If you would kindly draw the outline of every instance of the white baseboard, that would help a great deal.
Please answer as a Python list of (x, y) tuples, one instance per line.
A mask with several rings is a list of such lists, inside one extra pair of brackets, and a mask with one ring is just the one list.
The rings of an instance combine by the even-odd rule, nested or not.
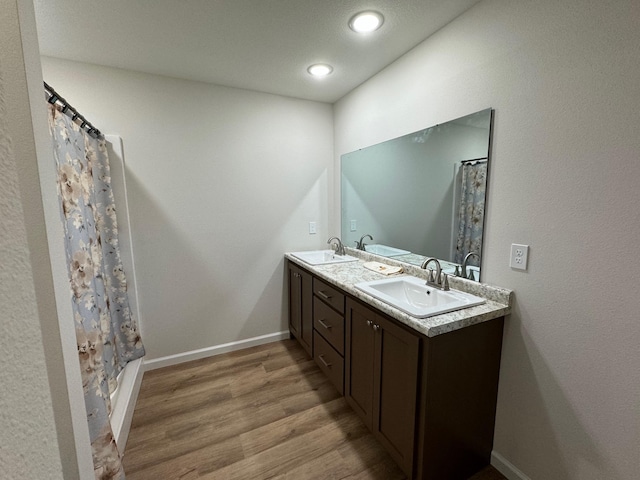
[(230, 352), (277, 341), (289, 339), (289, 331), (285, 331), (275, 333), (238, 341), (191, 351), (181, 353), (144, 361), (145, 371), (148, 371), (173, 365)]
[(491, 458), (491, 465), (509, 480), (532, 480), (512, 464), (501, 455), (494, 451), (492, 451)]
[(123, 454), (125, 450), (134, 411), (144, 371), (143, 359), (141, 358), (136, 360), (129, 362), (119, 378), (117, 395), (115, 396), (115, 400), (112, 404), (112, 412), (110, 418), (112, 428), (116, 444), (121, 454)]

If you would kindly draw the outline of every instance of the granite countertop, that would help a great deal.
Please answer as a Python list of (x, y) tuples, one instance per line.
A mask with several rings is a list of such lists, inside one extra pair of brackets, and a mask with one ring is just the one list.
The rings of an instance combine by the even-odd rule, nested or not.
[(512, 290), (471, 281), (456, 277), (449, 277), (450, 288), (477, 295), (487, 300), (484, 304), (426, 318), (420, 319), (407, 314), (355, 288), (356, 283), (383, 279), (390, 277), (367, 269), (362, 265), (369, 261), (376, 261), (389, 265), (403, 267), (405, 272), (391, 276), (408, 275), (426, 279), (426, 271), (418, 267), (347, 247), (347, 254), (358, 257), (358, 261), (321, 265), (310, 265), (288, 253), (285, 254), (285, 258), (313, 273), (324, 280), (342, 289), (351, 295), (376, 308), (398, 321), (427, 336), (432, 337), (509, 314), (512, 295)]

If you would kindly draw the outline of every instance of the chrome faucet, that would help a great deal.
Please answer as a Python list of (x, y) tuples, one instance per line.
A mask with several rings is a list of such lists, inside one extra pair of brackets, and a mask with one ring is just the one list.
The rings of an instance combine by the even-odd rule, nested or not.
[(435, 275), (433, 269), (429, 269), (428, 278), (426, 284), (433, 287), (446, 291), (450, 290), (447, 274), (442, 272), (441, 265), (439, 261), (435, 258), (428, 258), (422, 263), (421, 268), (423, 269), (427, 269), (427, 267), (431, 262), (435, 262), (436, 266)]
[(335, 241), (336, 243), (335, 253), (340, 256), (345, 255), (345, 252), (344, 247), (341, 241), (338, 237), (331, 237), (327, 242), (327, 244), (331, 245), (332, 241)]
[(473, 272), (467, 272), (467, 265), (468, 259), (472, 256), (473, 256), (477, 257), (478, 261), (480, 261), (480, 257), (477, 253), (472, 251), (473, 252), (470, 252), (465, 256), (461, 267), (461, 270), (460, 277), (475, 280), (475, 277), (473, 276)]
[(356, 249), (360, 250), (365, 251), (365, 246), (364, 239), (367, 237), (371, 240), (373, 241), (373, 237), (371, 235), (367, 234), (361, 237), (359, 241), (355, 241), (356, 245)]

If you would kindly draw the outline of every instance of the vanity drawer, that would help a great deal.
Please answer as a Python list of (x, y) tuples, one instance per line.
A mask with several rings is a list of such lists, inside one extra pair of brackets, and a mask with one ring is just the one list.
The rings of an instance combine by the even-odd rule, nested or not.
[(344, 355), (344, 317), (331, 308), (317, 297), (313, 298), (313, 321), (315, 330), (319, 333), (342, 355)]
[(345, 308), (345, 299), (344, 294), (337, 289), (322, 281), (314, 277), (313, 282), (313, 293), (319, 298), (340, 313), (344, 314)]
[(316, 331), (314, 331), (314, 359), (320, 368), (334, 385), (342, 396), (344, 393), (344, 358)]

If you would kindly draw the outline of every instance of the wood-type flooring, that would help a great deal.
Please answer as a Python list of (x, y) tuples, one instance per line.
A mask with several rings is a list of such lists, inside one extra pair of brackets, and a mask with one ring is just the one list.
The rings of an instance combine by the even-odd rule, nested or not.
[[(198, 479), (221, 480), (260, 480), (273, 479), (312, 480), (401, 480), (407, 478), (301, 347), (293, 340), (286, 340), (148, 372), (144, 376), (124, 457), (125, 472), (128, 480), (189, 480)], [(507, 480), (492, 467), (488, 467), (474, 476), (471, 480)]]

